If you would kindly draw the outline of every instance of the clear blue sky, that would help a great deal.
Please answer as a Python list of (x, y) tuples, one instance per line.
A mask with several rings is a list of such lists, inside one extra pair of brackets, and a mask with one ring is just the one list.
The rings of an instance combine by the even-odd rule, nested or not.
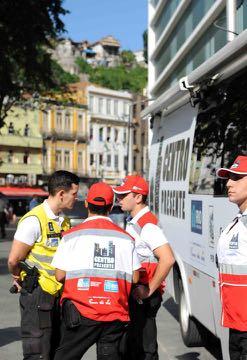
[(70, 38), (75, 41), (88, 40), (90, 43), (96, 41), (107, 35), (111, 35), (118, 39), (121, 45), (121, 48), (134, 51), (142, 49), (143, 45), (142, 35), (147, 26), (147, 0), (65, 0), (63, 4), (64, 8), (70, 11), (63, 19), (68, 32), (65, 36)]

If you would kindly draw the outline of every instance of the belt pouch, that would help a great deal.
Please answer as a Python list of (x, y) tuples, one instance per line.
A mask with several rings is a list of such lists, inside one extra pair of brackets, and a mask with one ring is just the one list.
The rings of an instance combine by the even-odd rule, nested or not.
[(81, 316), (75, 305), (68, 299), (65, 299), (62, 304), (62, 315), (66, 328), (73, 328), (79, 326), (81, 323)]

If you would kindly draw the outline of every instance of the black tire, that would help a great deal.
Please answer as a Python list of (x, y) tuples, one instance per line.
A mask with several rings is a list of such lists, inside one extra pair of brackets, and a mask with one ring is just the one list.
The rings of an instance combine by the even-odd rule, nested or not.
[(180, 329), (182, 337), (184, 344), (188, 347), (198, 346), (202, 346), (204, 342), (203, 340), (203, 336), (204, 330), (201, 324), (195, 319), (189, 315), (188, 307), (187, 304), (183, 287), (182, 282), (183, 281), (179, 280), (179, 292), (180, 290), (179, 299), (179, 317)]

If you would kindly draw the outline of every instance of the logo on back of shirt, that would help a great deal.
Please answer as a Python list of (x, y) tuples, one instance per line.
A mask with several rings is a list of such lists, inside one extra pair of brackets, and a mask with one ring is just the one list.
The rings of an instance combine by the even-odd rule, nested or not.
[(107, 292), (115, 292), (115, 293), (119, 291), (118, 283), (117, 281), (105, 280), (104, 283), (104, 291)]
[(79, 278), (77, 284), (77, 289), (80, 290), (89, 290), (90, 286), (90, 278)]
[(112, 241), (108, 241), (108, 247), (103, 247), (101, 248), (99, 243), (95, 243), (94, 246), (94, 268), (111, 269), (115, 269), (115, 246)]
[(229, 245), (229, 249), (238, 249), (238, 234), (234, 235), (233, 235), (232, 239), (230, 241)]

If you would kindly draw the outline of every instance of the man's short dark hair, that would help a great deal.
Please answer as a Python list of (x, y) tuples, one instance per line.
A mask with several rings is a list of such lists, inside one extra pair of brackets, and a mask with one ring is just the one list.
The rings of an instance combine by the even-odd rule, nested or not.
[(48, 191), (50, 195), (54, 196), (57, 192), (61, 190), (68, 191), (72, 188), (72, 184), (78, 185), (80, 180), (78, 176), (70, 172), (64, 170), (60, 170), (55, 172), (50, 176), (50, 177), (48, 181)]
[[(110, 211), (112, 206), (112, 204), (100, 206), (101, 205), (97, 205), (90, 203), (88, 203), (88, 208), (91, 213), (98, 215), (106, 216)], [(95, 198), (95, 200), (105, 200), (102, 198)]]
[(134, 197), (138, 195), (142, 195), (142, 204), (146, 204), (147, 202), (147, 200), (148, 196), (146, 195), (136, 193), (132, 193), (134, 194)]
[(149, 196), (145, 195), (142, 195), (142, 203), (145, 204), (147, 203), (147, 197)]

